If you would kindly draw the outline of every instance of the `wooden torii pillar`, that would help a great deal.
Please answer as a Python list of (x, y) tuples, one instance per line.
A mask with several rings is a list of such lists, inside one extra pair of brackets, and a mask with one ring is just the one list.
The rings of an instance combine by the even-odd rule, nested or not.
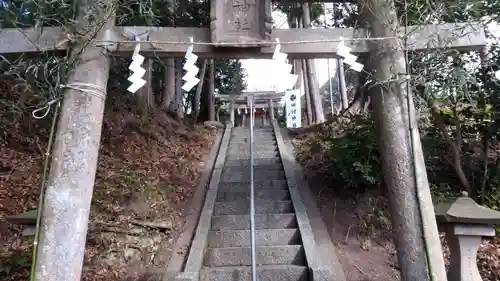
[[(43, 203), (39, 241), (34, 245), (37, 249), (36, 263), (34, 274), (34, 281), (80, 281), (84, 256), (89, 216), (96, 172), (106, 94), (110, 65), (105, 48), (94, 46), (86, 46), (87, 41), (76, 43), (74, 54), (78, 54), (81, 49), (79, 64), (70, 75), (67, 87), (65, 91), (52, 156), (52, 160)], [(98, 19), (103, 18), (107, 19), (102, 28), (95, 34), (89, 34), (89, 36), (102, 39), (114, 24), (114, 11), (110, 10), (112, 1), (105, 1), (103, 5), (94, 7), (99, 15)], [(85, 6), (81, 8), (83, 12), (77, 19), (81, 34), (86, 34), (85, 27), (96, 23), (88, 22), (85, 14), (90, 8)], [(94, 2), (85, 1), (88, 6)]]
[(229, 102), (230, 102), (229, 108), (230, 114), (230, 122), (233, 127), (235, 126), (235, 99), (234, 95), (231, 95), (230, 98)]
[(275, 120), (274, 107), (273, 103), (273, 99), (269, 99), (269, 116), (272, 122), (273, 121)]
[[(229, 101), (229, 107), (231, 124), (234, 126), (235, 118), (235, 110), (237, 109), (241, 110), (243, 108), (239, 105), (243, 105), (247, 103), (247, 96), (250, 94), (254, 95), (256, 99), (256, 103), (255, 108), (266, 110), (266, 114), (268, 115), (271, 120), (274, 120), (274, 103), (282, 98), (286, 93), (277, 93), (274, 91), (258, 91), (256, 92), (243, 92), (238, 95), (216, 95), (216, 98), (222, 101)], [(241, 116), (246, 119), (245, 113)], [(262, 106), (263, 103), (266, 106)]]

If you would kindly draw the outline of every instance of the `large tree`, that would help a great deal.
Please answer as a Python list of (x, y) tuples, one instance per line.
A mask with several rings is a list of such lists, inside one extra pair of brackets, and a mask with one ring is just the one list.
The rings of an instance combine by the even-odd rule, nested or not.
[[(420, 85), (423, 93), (434, 92), (435, 96), (425, 97), (432, 117), (444, 135), (451, 148), (453, 156), (453, 163), (459, 179), (465, 189), (472, 191), (461, 167), (462, 132), (463, 118), (456, 113), (464, 107), (464, 101), (472, 99), (468, 89), (471, 85), (482, 85), (466, 78), (466, 72), (461, 61), (465, 56), (454, 51), (437, 50), (422, 54), (406, 54), (402, 48), (405, 39), (395, 39), (399, 27), (414, 24), (426, 24), (437, 20), (448, 22), (466, 22), (474, 19), (479, 20), (480, 10), (491, 9), (492, 5), (479, 4), (473, 5), (444, 2), (429, 8), (428, 3), (384, 1), (380, 0), (358, 0), (360, 14), (374, 37), (388, 39), (371, 42), (370, 58), (366, 65), (369, 76), (365, 83), (372, 102), (372, 113), (376, 124), (385, 186), (388, 196), (394, 228), (399, 261), (403, 280), (446, 280), (443, 257), (434, 214), (415, 111), (411, 91), (414, 85)], [(452, 123), (456, 129), (451, 137), (439, 112), (443, 107), (436, 102), (443, 98), (451, 103)], [(491, 67), (487, 72), (491, 75)], [(486, 89), (481, 86), (479, 91)]]
[[(324, 120), (324, 115), (322, 103), (322, 98), (319, 89), (319, 84), (314, 61), (310, 59), (306, 59), (299, 63), (294, 63), (294, 72), (303, 78), (305, 92), (306, 110), (306, 120), (309, 125), (315, 122), (322, 123)], [(301, 4), (293, 3), (287, 3), (285, 4), (277, 4), (276, 8), (282, 11), (286, 15), (289, 28), (309, 28), (314, 25), (318, 24), (319, 17), (324, 13), (323, 6), (319, 4), (313, 4), (305, 3)]]

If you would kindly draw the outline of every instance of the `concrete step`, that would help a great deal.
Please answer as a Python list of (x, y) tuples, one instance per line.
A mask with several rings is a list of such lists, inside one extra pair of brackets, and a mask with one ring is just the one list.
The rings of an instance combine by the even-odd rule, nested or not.
[[(209, 231), (208, 238), (208, 247), (213, 248), (244, 247), (251, 247), (251, 230), (224, 230), (222, 231)], [(300, 232), (296, 229), (273, 229), (255, 230), (255, 240), (256, 246), (266, 246), (289, 245), (298, 245), (301, 243)]]
[[(231, 137), (240, 138), (250, 137), (250, 130), (245, 130), (247, 131), (233, 132)], [(254, 130), (254, 136), (270, 136), (274, 137), (274, 135), (275, 135), (273, 131), (258, 130)]]
[[(285, 180), (263, 180), (255, 179), (254, 184), (254, 190), (288, 190), (287, 181)], [(237, 182), (219, 183), (219, 192), (228, 192), (233, 191), (237, 192), (249, 190), (250, 186), (250, 181), (246, 182)]]
[[(257, 132), (274, 132), (274, 131), (271, 125), (266, 126), (268, 127), (263, 126), (265, 127), (254, 128), (254, 131)], [(233, 132), (246, 132), (250, 131), (250, 128), (248, 127), (234, 127), (233, 130)]]
[[(255, 158), (254, 160), (254, 164), (255, 166), (274, 165), (278, 164), (282, 165), (282, 162), (280, 157), (276, 157), (272, 158)], [(247, 160), (226, 160), (225, 163), (225, 167), (236, 167), (249, 165), (249, 159)]]
[[(277, 146), (277, 141), (271, 138), (266, 139), (262, 139), (258, 138), (260, 139), (254, 139), (254, 146)], [(231, 146), (244, 146), (248, 145), (249, 147), (249, 139), (234, 139), (229, 142), (230, 147)]]
[[(305, 265), (305, 255), (303, 247), (300, 245), (283, 245), (279, 246), (256, 246), (256, 261), (257, 265)], [(229, 248), (207, 248), (206, 251), (204, 261), (204, 265), (208, 267), (239, 266), (251, 266), (251, 247), (231, 247)]]
[[(277, 147), (278, 145), (278, 143), (276, 141), (272, 140), (254, 140), (253, 145), (253, 147), (257, 148), (272, 147)], [(229, 144), (228, 148), (240, 147), (245, 148), (250, 148), (250, 142), (248, 141), (230, 141)]]
[[(269, 129), (265, 128), (254, 128), (253, 132), (256, 134), (274, 134), (274, 130), (270, 128)], [(251, 132), (250, 128), (240, 128), (240, 130), (236, 129), (236, 130), (233, 129), (232, 133), (235, 135), (248, 134)]]
[[(249, 162), (250, 157), (250, 153), (246, 153), (242, 152), (243, 153), (228, 153), (226, 157), (226, 160), (248, 160)], [(258, 159), (267, 158), (274, 158), (278, 156), (279, 155), (277, 152), (267, 153), (260, 153), (256, 151), (254, 155), (254, 158), (260, 158)]]
[[(259, 173), (259, 175), (261, 171), (268, 171), (266, 172), (275, 171), (282, 171), (284, 170), (282, 165), (280, 164), (275, 164), (273, 165), (254, 165), (254, 172)], [(246, 164), (248, 165), (244, 165), (236, 167), (225, 167), (223, 171), (225, 173), (229, 173), (250, 172), (250, 163)]]
[[(276, 200), (290, 200), (290, 195), (288, 190), (272, 190), (260, 189), (255, 191), (255, 198), (259, 199)], [(245, 199), (250, 200), (250, 192), (249, 187), (247, 190), (241, 191), (235, 191), (229, 190), (219, 191), (217, 195), (217, 202), (232, 201), (236, 201), (241, 199)]]
[[(237, 141), (235, 142), (244, 141), (249, 141), (250, 139), (250, 133), (243, 133), (234, 135), (232, 135), (230, 141), (232, 142)], [(276, 138), (274, 134), (264, 133), (254, 133), (254, 140), (260, 139), (269, 140), (275, 140), (275, 138)]]
[[(257, 132), (274, 132), (273, 128), (270, 125), (267, 127), (254, 128), (254, 131)], [(234, 129), (233, 127), (233, 132), (246, 132), (250, 131), (250, 128), (244, 127), (235, 127)]]
[[(255, 214), (255, 229), (268, 229), (279, 228), (277, 229), (296, 228), (297, 224), (295, 214), (291, 213), (275, 214)], [(241, 230), (250, 230), (250, 219), (249, 215), (222, 215), (220, 216), (213, 216), (211, 220), (211, 230), (224, 230), (228, 229)]]
[[(223, 171), (226, 172), (233, 172), (246, 171), (250, 169), (250, 161), (242, 161), (241, 165), (237, 166), (225, 166)], [(280, 163), (274, 163), (276, 164), (266, 165), (255, 165), (254, 163), (254, 169), (255, 171), (260, 170), (274, 171), (279, 170), (284, 170), (283, 165)]]
[[(256, 267), (258, 281), (308, 281), (308, 269), (306, 266), (288, 265), (265, 265)], [(206, 268), (201, 270), (200, 275), (200, 281), (247, 281), (251, 280), (251, 266), (231, 266), (229, 267)]]
[[(214, 206), (213, 215), (217, 216), (220, 215), (237, 215), (248, 214), (250, 211), (250, 204), (249, 200), (237, 200), (239, 201), (223, 202), (216, 202)], [(274, 213), (294, 213), (292, 201), (274, 201), (255, 199), (255, 214)]]
[[(231, 160), (235, 160), (233, 159), (234, 157), (236, 160), (240, 159), (244, 159), (241, 157), (246, 157), (250, 160), (250, 151), (248, 150), (229, 150), (231, 151), (227, 151), (227, 159)], [(279, 151), (277, 150), (254, 150), (254, 158), (271, 158), (278, 157), (279, 155)]]
[[(254, 133), (254, 138), (253, 136), (254, 141), (276, 141), (276, 136), (273, 134), (262, 134)], [(232, 135), (230, 141), (232, 143), (245, 142), (249, 142), (250, 138), (250, 134), (248, 133), (244, 133), (246, 134)]]
[[(249, 136), (250, 132), (250, 130), (240, 130), (238, 131), (233, 131), (232, 134), (233, 136), (238, 137), (245, 137)], [(273, 135), (274, 137), (274, 131), (272, 130), (258, 130), (253, 129), (254, 135)]]
[[(274, 134), (254, 134), (254, 142), (276, 142), (276, 138), (275, 138)], [(232, 136), (230, 140), (231, 143), (246, 142), (248, 142), (250, 140), (250, 136), (248, 132), (247, 134), (235, 135)]]
[[(263, 154), (267, 156), (263, 157), (262, 158), (278, 157), (279, 155), (279, 150), (275, 149), (255, 149), (253, 150), (255, 158), (259, 158), (255, 155), (258, 155)], [(237, 148), (239, 149), (229, 149), (227, 152), (228, 155), (239, 155), (237, 154), (246, 155), (250, 156), (250, 150), (248, 149), (241, 149)]]
[[(241, 171), (222, 171), (220, 182), (241, 182), (250, 181), (250, 170), (245, 170)], [(285, 172), (282, 170), (264, 170), (260, 169), (258, 170), (254, 170), (254, 180), (262, 179), (271, 180), (280, 180), (285, 179)]]
[[(241, 157), (250, 157), (250, 151), (242, 150), (234, 150), (232, 151), (227, 151), (227, 155), (226, 159), (231, 160), (235, 160), (244, 159)], [(279, 157), (279, 151), (275, 150), (276, 151), (254, 150), (254, 158), (270, 158)]]
[[(275, 136), (274, 132), (264, 131), (260, 131), (254, 130), (254, 137), (260, 137), (258, 136), (265, 137), (275, 137)], [(232, 134), (232, 137), (237, 138), (241, 138), (239, 139), (250, 137), (250, 131), (245, 131), (243, 132), (237, 132)]]
[[(271, 145), (275, 144), (276, 146), (277, 142), (274, 137), (274, 136), (258, 136), (254, 137), (254, 145), (266, 145), (264, 146)], [(248, 144), (248, 146), (250, 142), (250, 138), (249, 136), (247, 137), (235, 137), (230, 140), (230, 145), (243, 145)]]
[[(274, 144), (270, 143), (256, 144), (254, 142), (254, 149), (257, 150), (277, 150), (278, 148), (278, 146)], [(247, 143), (230, 143), (228, 147), (230, 149), (228, 150), (235, 149), (239, 149), (244, 150), (242, 149), (248, 150), (250, 149), (250, 145), (249, 142)]]
[[(254, 143), (254, 146), (253, 146), (255, 150), (277, 150), (278, 148), (279, 147), (275, 144), (268, 142), (264, 142), (266, 143)], [(228, 147), (229, 150), (234, 150), (238, 149), (243, 150), (249, 150), (250, 148), (250, 142), (240, 143), (232, 142), (234, 143), (230, 143)]]
[[(254, 152), (261, 152), (270, 153), (275, 152), (275, 153), (279, 152), (278, 148), (274, 146), (254, 146)], [(228, 153), (232, 154), (240, 152), (243, 153), (250, 153), (250, 147), (245, 145), (246, 146), (237, 146), (229, 147), (227, 154)]]

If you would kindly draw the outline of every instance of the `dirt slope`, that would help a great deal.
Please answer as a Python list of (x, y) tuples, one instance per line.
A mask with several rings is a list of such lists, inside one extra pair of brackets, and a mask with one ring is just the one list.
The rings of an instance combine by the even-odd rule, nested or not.
[[(396, 253), (396, 249), (392, 239), (393, 235), (387, 201), (381, 189), (351, 196), (336, 193), (325, 174), (320, 174), (306, 162), (302, 164), (307, 176), (309, 184), (314, 195), (324, 221), (327, 226), (331, 238), (337, 249), (339, 258), (342, 265), (348, 281), (395, 281), (400, 280), (399, 268)], [(484, 281), (495, 281), (500, 280), (500, 235), (493, 238), (485, 238), (479, 248), (477, 260), (479, 271)], [(304, 135), (293, 134), (296, 138), (294, 142), (296, 153), (302, 152), (301, 142)], [(444, 233), (441, 233), (445, 262), (448, 263), (449, 251), (444, 238)], [(324, 164), (322, 155), (312, 155), (311, 158), (320, 163)], [(312, 137), (317, 127), (304, 130)]]
[[(106, 110), (100, 152), (84, 266), (83, 281), (112, 280), (147, 280), (153, 270), (162, 268), (169, 255), (168, 248), (182, 227), (182, 217), (199, 178), (200, 171), (204, 167), (203, 158), (209, 151), (215, 139), (215, 131), (198, 126), (185, 126), (160, 113), (153, 119), (142, 121), (125, 106), (118, 106), (116, 101), (109, 101)], [(36, 120), (25, 115), (12, 114), (11, 108), (0, 102), (0, 280), (19, 281), (27, 280), (31, 257), (31, 238), (21, 237), (21, 227), (9, 224), (4, 220), (7, 216), (34, 209), (38, 201), (43, 164), (42, 157), (46, 147), (51, 118)]]

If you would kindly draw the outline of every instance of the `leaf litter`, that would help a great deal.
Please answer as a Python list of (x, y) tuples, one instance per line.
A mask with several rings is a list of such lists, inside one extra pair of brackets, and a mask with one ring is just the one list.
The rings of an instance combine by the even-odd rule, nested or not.
[[(182, 228), (184, 215), (191, 195), (195, 190), (206, 157), (215, 140), (216, 131), (199, 125), (185, 125), (160, 112), (145, 120), (134, 114), (129, 109), (118, 106), (116, 100), (108, 99), (104, 118), (97, 172), (94, 189), (82, 278), (83, 281), (117, 280), (124, 281), (154, 280), (155, 267), (163, 267), (165, 264), (154, 264), (161, 249), (170, 247)], [(43, 159), (50, 128), (50, 118), (35, 121), (26, 114), (13, 113), (5, 103), (0, 104), (0, 279), (7, 281), (21, 281), (28, 280), (33, 238), (22, 236), (22, 226), (8, 224), (5, 217), (36, 209), (38, 200), (43, 164)], [(12, 94), (2, 99), (16, 100), (16, 95)]]
[[(343, 137), (345, 128), (330, 122), (330, 124), (315, 125), (309, 128), (289, 132), (293, 137), (292, 141), (297, 159), (303, 167), (311, 187), (311, 191), (317, 196), (316, 200), (326, 224), (329, 228), (332, 241), (337, 246), (340, 260), (343, 266), (348, 281), (368, 280), (373, 281), (393, 281), (400, 280), (399, 273), (388, 268), (398, 268), (395, 248), (392, 238), (390, 223), (383, 227), (376, 225), (374, 229), (366, 239), (374, 240), (379, 244), (388, 245), (382, 250), (375, 247), (369, 250), (360, 251), (349, 244), (361, 244), (367, 240), (358, 241), (357, 237), (350, 239), (344, 238), (352, 226), (358, 224), (354, 209), (363, 209), (368, 202), (376, 198), (383, 202), (387, 201), (384, 195), (368, 193), (358, 195), (356, 201), (340, 197), (327, 183), (331, 182), (331, 178), (325, 178), (324, 174), (318, 173), (318, 166), (327, 166), (321, 149), (314, 149), (310, 144), (312, 140), (320, 141), (333, 135), (337, 138)], [(484, 238), (478, 249), (477, 260), (478, 268), (483, 281), (500, 281), (500, 237), (497, 231), (497, 236), (490, 238)], [(440, 233), (446, 267), (449, 267), (449, 251), (444, 234)], [(375, 259), (382, 259), (384, 255), (386, 260), (379, 263), (386, 263), (387, 266), (375, 266)], [(371, 272), (369, 279), (364, 273), (360, 278), (359, 267)], [(373, 215), (371, 210), (360, 210), (361, 216)], [(390, 215), (386, 207), (377, 210), (384, 213), (390, 220)], [(348, 119), (337, 121), (348, 123)], [(364, 232), (363, 228), (358, 230), (359, 234)], [(357, 240), (348, 244), (347, 240)], [(369, 256), (376, 252), (376, 256)], [(353, 265), (356, 269), (352, 269)]]

